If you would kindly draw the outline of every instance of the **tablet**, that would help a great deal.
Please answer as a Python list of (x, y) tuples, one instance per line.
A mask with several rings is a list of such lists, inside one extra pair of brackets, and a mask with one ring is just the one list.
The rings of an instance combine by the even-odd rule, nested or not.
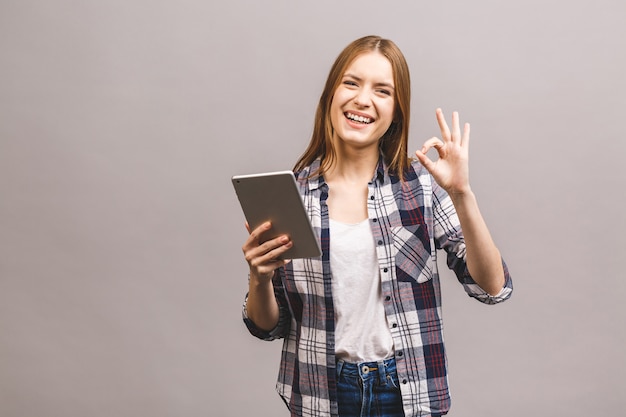
[(233, 185), (248, 224), (252, 230), (268, 220), (272, 223), (272, 228), (261, 236), (261, 243), (283, 234), (289, 235), (294, 245), (281, 256), (285, 259), (291, 259), (317, 257), (321, 256), (321, 249), (317, 238), (304, 207), (303, 201), (299, 193), (294, 174), (290, 171), (282, 171), (247, 175), (237, 175), (232, 177)]

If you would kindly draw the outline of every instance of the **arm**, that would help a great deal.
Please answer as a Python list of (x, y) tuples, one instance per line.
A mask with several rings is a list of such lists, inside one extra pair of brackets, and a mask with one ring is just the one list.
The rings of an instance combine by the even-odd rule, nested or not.
[(486, 224), (479, 210), (475, 195), (471, 191), (464, 194), (451, 196), (454, 205), (462, 228), (466, 246), (466, 259), (467, 267), (474, 281), (484, 290), (491, 295), (497, 295), (502, 289), (505, 283), (504, 272), (500, 253), (493, 241)]
[[(441, 109), (437, 109), (437, 118), (441, 131), (442, 139), (432, 138), (425, 143), (420, 151), (415, 151), (418, 159), (450, 197), (457, 213), (463, 232), (466, 248), (466, 259), (467, 267), (474, 281), (484, 290), (491, 295), (497, 295), (502, 289), (505, 283), (505, 275), (500, 254), (492, 239), (486, 224), (480, 212), (476, 198), (469, 184), (468, 152), (470, 128), (469, 124), (465, 124), (462, 135), (460, 130), (458, 113), (454, 111), (452, 121), (452, 131), (449, 130)], [(435, 148), (440, 158), (435, 162), (431, 161), (426, 154), (430, 148)]]
[(290, 261), (278, 259), (280, 255), (291, 247), (292, 243), (287, 236), (281, 236), (266, 242), (259, 244), (259, 236), (265, 231), (271, 229), (271, 224), (267, 222), (251, 232), (247, 224), (246, 225), (250, 234), (242, 248), (246, 260), (250, 267), (249, 290), (246, 303), (247, 318), (251, 321), (261, 330), (270, 331), (278, 325), (280, 316), (280, 309), (274, 293), (274, 287), (272, 279), (276, 273), (276, 269), (284, 265)]

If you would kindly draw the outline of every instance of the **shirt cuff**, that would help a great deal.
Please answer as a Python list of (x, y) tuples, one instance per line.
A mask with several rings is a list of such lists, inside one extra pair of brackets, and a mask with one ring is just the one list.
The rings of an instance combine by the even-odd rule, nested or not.
[(260, 328), (248, 317), (247, 310), (247, 295), (242, 310), (242, 317), (245, 324), (251, 334), (260, 339), (266, 341), (271, 341), (276, 339), (283, 338), (289, 326), (289, 315), (285, 313), (283, 308), (279, 306), (279, 320), (276, 326), (271, 331), (267, 331)]
[(506, 263), (502, 260), (503, 270), (504, 270), (505, 284), (498, 294), (492, 295), (488, 293), (477, 284), (469, 275), (469, 273), (464, 277), (463, 284), (467, 293), (470, 297), (474, 298), (483, 303), (492, 305), (500, 303), (510, 298), (512, 294), (513, 288), (512, 280), (507, 267)]

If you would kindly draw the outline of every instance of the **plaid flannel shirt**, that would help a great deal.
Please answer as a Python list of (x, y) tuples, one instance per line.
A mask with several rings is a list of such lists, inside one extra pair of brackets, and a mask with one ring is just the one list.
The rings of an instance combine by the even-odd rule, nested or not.
[[(505, 286), (497, 296), (491, 296), (479, 287), (470, 276), (465, 263), (465, 245), (458, 217), (450, 198), (419, 162), (414, 162), (406, 174), (404, 182), (387, 171), (385, 164), (381, 160), (374, 177), (368, 186), (367, 211), (375, 242), (380, 273), (382, 296), (386, 317), (393, 339), (404, 412), (406, 416), (433, 416), (446, 414), (450, 406), (446, 359), (443, 342), (440, 287), (435, 250), (442, 249), (447, 253), (447, 263), (470, 296), (486, 304), (494, 304), (508, 299), (512, 291), (512, 282), (504, 262)], [(281, 312), (277, 327), (269, 332), (259, 329), (247, 316), (244, 303), (244, 321), (252, 334), (264, 340), (284, 339), (277, 389), (293, 416), (337, 416), (336, 367), (334, 336), (335, 321), (331, 288), (332, 278), (329, 253), (329, 221), (327, 204), (328, 187), (322, 176), (307, 177), (319, 167), (319, 160), (296, 175), (304, 203), (321, 244), (323, 254), (320, 258), (296, 259), (276, 272), (273, 281), (275, 295)]]

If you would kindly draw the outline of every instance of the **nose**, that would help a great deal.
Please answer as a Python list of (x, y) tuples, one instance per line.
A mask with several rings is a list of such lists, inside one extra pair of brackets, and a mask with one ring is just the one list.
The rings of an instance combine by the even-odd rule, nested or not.
[(369, 92), (364, 88), (362, 88), (357, 91), (355, 95), (354, 100), (355, 105), (359, 106), (360, 107), (367, 107), (371, 104), (371, 100)]

